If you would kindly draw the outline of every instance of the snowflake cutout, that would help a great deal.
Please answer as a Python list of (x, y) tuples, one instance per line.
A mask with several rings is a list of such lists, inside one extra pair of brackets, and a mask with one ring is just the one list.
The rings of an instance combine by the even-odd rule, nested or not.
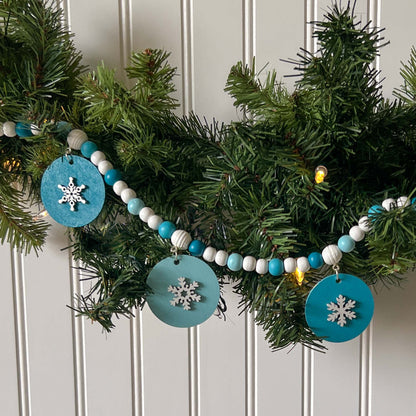
[(174, 306), (182, 304), (184, 310), (191, 310), (191, 302), (200, 302), (201, 296), (195, 293), (195, 289), (199, 287), (199, 283), (195, 281), (191, 283), (187, 284), (187, 279), (184, 277), (178, 277), (179, 286), (174, 286), (170, 285), (168, 288), (168, 291), (174, 294), (174, 298), (170, 302), (171, 305)]
[(357, 317), (355, 312), (350, 309), (355, 308), (356, 301), (350, 299), (346, 303), (346, 298), (341, 294), (336, 298), (337, 304), (333, 302), (327, 304), (327, 308), (329, 311), (333, 311), (333, 313), (329, 314), (327, 320), (333, 322), (338, 322), (336, 323), (342, 327), (347, 323), (346, 317), (351, 320)]
[(58, 188), (61, 189), (64, 194), (62, 198), (58, 201), (60, 204), (68, 202), (70, 206), (70, 211), (75, 211), (75, 207), (76, 203), (80, 203), (85, 204), (87, 201), (81, 196), (81, 192), (87, 187), (84, 185), (76, 186), (74, 183), (74, 178), (69, 176), (69, 182), (68, 186), (58, 185)]

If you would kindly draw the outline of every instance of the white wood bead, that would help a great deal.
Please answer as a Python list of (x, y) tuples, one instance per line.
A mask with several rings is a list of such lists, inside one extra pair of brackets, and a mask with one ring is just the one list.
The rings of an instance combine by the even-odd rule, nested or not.
[(128, 188), (128, 187), (127, 183), (121, 180), (115, 182), (113, 186), (113, 191), (114, 191), (116, 195), (120, 196), (123, 190)]
[(256, 272), (261, 275), (268, 273), (268, 261), (265, 259), (258, 259), (256, 263)]
[(406, 196), (402, 196), (397, 199), (397, 207), (400, 208), (409, 206), (410, 204), (409, 198)]
[(163, 220), (160, 216), (156, 215), (152, 215), (148, 220), (147, 223), (150, 228), (154, 230), (158, 230), (159, 226), (163, 221)]
[(16, 125), (14, 122), (10, 121), (6, 121), (3, 125), (3, 132), (5, 136), (10, 137), (15, 137), (16, 135)]
[(295, 272), (297, 265), (296, 259), (290, 257), (285, 259), (284, 260), (284, 266), (285, 272), (290, 273), (291, 273)]
[(79, 129), (75, 129), (70, 131), (67, 137), (68, 146), (72, 149), (79, 150), (81, 149), (82, 144), (86, 142), (88, 138), (87, 134), (83, 131)]
[(299, 271), (305, 273), (310, 270), (310, 265), (308, 260), (307, 257), (301, 257), (297, 259), (297, 267)]
[(391, 198), (387, 198), (389, 199), (385, 199), (382, 203), (382, 207), (387, 211), (391, 211), (390, 210), (395, 208), (396, 206), (396, 200), (395, 200)]
[(243, 260), (243, 266), (242, 266), (244, 270), (250, 272), (255, 270), (257, 261), (253, 256), (245, 256)]
[(337, 245), (329, 245), (323, 249), (322, 254), (323, 259), (326, 264), (331, 265), (336, 265), (340, 261), (342, 257), (342, 253), (340, 249), (339, 249)]
[(120, 196), (123, 202), (127, 204), (132, 199), (137, 197), (137, 195), (135, 191), (133, 189), (129, 188), (126, 188), (121, 191)]
[(365, 236), (365, 232), (357, 225), (350, 228), (352, 229), (349, 230), (349, 234), (352, 239), (357, 242), (363, 240)]
[(187, 249), (192, 240), (191, 236), (187, 231), (183, 230), (175, 230), (172, 235), (171, 237), (171, 241), (174, 247), (177, 247), (178, 249), (185, 250)]
[(214, 247), (208, 246), (204, 251), (202, 256), (205, 261), (210, 262), (214, 262), (216, 257), (217, 251)]
[(97, 150), (98, 151), (93, 152), (90, 158), (91, 162), (95, 165), (98, 166), (99, 163), (105, 160), (106, 160), (106, 158), (105, 154), (101, 151)]
[(227, 252), (223, 250), (218, 250), (215, 257), (215, 263), (220, 266), (225, 266), (227, 263), (228, 258), (228, 254)]
[(365, 232), (369, 232), (371, 230), (371, 226), (369, 220), (367, 216), (364, 216), (360, 218), (358, 224), (359, 228)]
[(109, 169), (110, 170), (114, 168), (113, 167), (112, 163), (106, 160), (104, 160), (100, 162), (97, 167), (98, 167), (99, 172), (103, 175), (105, 175)]
[(4, 134), (3, 125), (4, 124), (0, 122), (0, 136), (1, 138)]
[(147, 223), (150, 217), (154, 215), (155, 214), (153, 210), (149, 207), (145, 207), (141, 209), (139, 213), (139, 216), (142, 221)]
[(32, 134), (36, 136), (36, 135), (40, 135), (42, 131), (41, 132), (41, 128), (34, 124), (30, 124), (32, 125), (30, 126)]

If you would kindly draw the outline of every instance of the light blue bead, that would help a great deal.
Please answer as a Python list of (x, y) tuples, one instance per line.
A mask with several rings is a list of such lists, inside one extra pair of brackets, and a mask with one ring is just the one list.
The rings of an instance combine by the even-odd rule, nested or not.
[(169, 221), (165, 221), (161, 223), (158, 228), (158, 232), (161, 237), (165, 239), (170, 239), (176, 228), (175, 224)]
[(31, 131), (30, 124), (21, 122), (17, 122), (15, 127), (16, 133), (19, 137), (29, 137), (33, 136), (33, 133)]
[(269, 273), (274, 276), (279, 276), (283, 273), (284, 269), (284, 263), (279, 259), (274, 258), (269, 261)]
[(112, 186), (118, 181), (122, 179), (122, 175), (121, 172), (116, 169), (111, 169), (107, 171), (104, 177), (105, 182), (109, 185)]
[(368, 217), (374, 219), (375, 219), (376, 215), (376, 214), (380, 213), (384, 211), (384, 208), (382, 206), (378, 205), (373, 205), (368, 211)]
[(347, 253), (351, 252), (355, 247), (355, 241), (348, 235), (344, 235), (340, 237), (338, 241), (338, 246), (341, 251)]
[(82, 155), (87, 158), (90, 158), (93, 153), (98, 150), (98, 149), (97, 145), (93, 142), (89, 141), (87, 141), (83, 143), (80, 150), (81, 150)]
[(321, 253), (317, 252), (313, 252), (309, 254), (308, 259), (310, 266), (315, 269), (322, 267), (323, 263), (323, 259)]
[(193, 240), (190, 244), (188, 248), (188, 251), (194, 256), (201, 256), (203, 253), (206, 247), (204, 243), (202, 241), (198, 240)]
[(145, 204), (144, 203), (141, 199), (137, 198), (132, 198), (128, 203), (127, 208), (129, 212), (133, 215), (138, 215), (142, 208), (144, 208)]
[(238, 271), (242, 269), (243, 263), (243, 258), (240, 254), (236, 253), (231, 253), (233, 254), (230, 254), (227, 260), (227, 265), (230, 270), (234, 271)]

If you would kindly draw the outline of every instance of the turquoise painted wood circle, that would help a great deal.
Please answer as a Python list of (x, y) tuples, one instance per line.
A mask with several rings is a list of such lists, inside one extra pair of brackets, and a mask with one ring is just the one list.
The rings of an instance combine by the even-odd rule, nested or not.
[(308, 325), (313, 332), (319, 337), (331, 342), (343, 342), (351, 340), (361, 334), (368, 326), (372, 318), (374, 310), (374, 300), (370, 289), (362, 280), (355, 276), (347, 274), (339, 273), (339, 282), (336, 275), (332, 275), (325, 278), (316, 285), (311, 291), (308, 296), (305, 307), (305, 314)]
[[(147, 302), (151, 310), (157, 318), (169, 325), (176, 327), (186, 328), (201, 324), (209, 318), (215, 311), (219, 301), (220, 295), (220, 290), (217, 278), (212, 269), (203, 261), (193, 256), (185, 255), (179, 255), (176, 263), (174, 257), (169, 257), (157, 263), (148, 276), (147, 283), (153, 292), (147, 296)], [(193, 292), (200, 297), (198, 301), (190, 301), (190, 310), (184, 309), (184, 305), (180, 303), (174, 304), (175, 294), (169, 291), (169, 287), (180, 287), (180, 278), (185, 278), (188, 285), (196, 281), (198, 285)]]
[[(78, 156), (67, 155), (56, 159), (47, 169), (42, 177), (41, 186), (41, 198), (46, 210), (55, 221), (63, 225), (74, 228), (83, 226), (93, 221), (100, 213), (104, 204), (105, 198), (105, 189), (104, 182), (101, 175), (95, 166), (88, 160)], [(76, 187), (85, 186), (78, 194), (85, 202), (75, 202), (73, 211), (69, 201), (59, 203), (65, 194), (59, 186), (69, 187), (71, 182), (70, 178), (73, 178), (72, 182)]]

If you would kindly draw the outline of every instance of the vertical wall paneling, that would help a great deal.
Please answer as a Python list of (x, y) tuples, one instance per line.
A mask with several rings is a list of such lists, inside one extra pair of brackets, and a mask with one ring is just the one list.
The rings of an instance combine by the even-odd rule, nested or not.
[(371, 410), (372, 372), (372, 352), (373, 324), (371, 323), (365, 332), (360, 337), (360, 359), (359, 363), (360, 369), (359, 398), (359, 416), (371, 416), (372, 414)]
[(26, 297), (24, 267), (24, 262), (22, 253), (16, 249), (11, 249), (13, 289), (14, 309), (15, 331), (16, 358), (17, 366), (18, 393), (19, 399), (19, 416), (31, 416), (31, 411), (30, 377), (29, 360), (29, 350), (27, 328)]
[(314, 22), (316, 22), (318, 17), (318, 0), (304, 0), (304, 13), (305, 17), (304, 40), (304, 46), (305, 50), (316, 54), (317, 48), (317, 38), (312, 36), (315, 29), (315, 25)]
[[(246, 385), (245, 390), (245, 412), (246, 416), (257, 416), (257, 334), (255, 320), (255, 313), (245, 310), (245, 381)], [(242, 59), (244, 64), (251, 67), (253, 64), (253, 59), (256, 54), (256, 0), (242, 0), (243, 32), (242, 49)]]
[[(132, 9), (131, 0), (118, 0), (119, 10), (119, 29), (120, 51), (120, 59), (121, 67), (124, 68), (129, 65), (129, 60), (132, 49), (133, 30), (132, 25)], [(125, 72), (123, 72), (123, 77), (125, 78)]]
[(73, 352), (74, 373), (75, 411), (75, 416), (88, 416), (87, 399), (86, 361), (85, 354), (85, 338), (84, 319), (86, 318), (76, 316), (77, 314), (75, 310), (78, 306), (77, 296), (82, 294), (81, 284), (79, 272), (79, 263), (73, 260), (72, 254), (71, 250), (68, 250), (69, 272), (70, 283), (71, 303), (72, 310), (71, 313)]

